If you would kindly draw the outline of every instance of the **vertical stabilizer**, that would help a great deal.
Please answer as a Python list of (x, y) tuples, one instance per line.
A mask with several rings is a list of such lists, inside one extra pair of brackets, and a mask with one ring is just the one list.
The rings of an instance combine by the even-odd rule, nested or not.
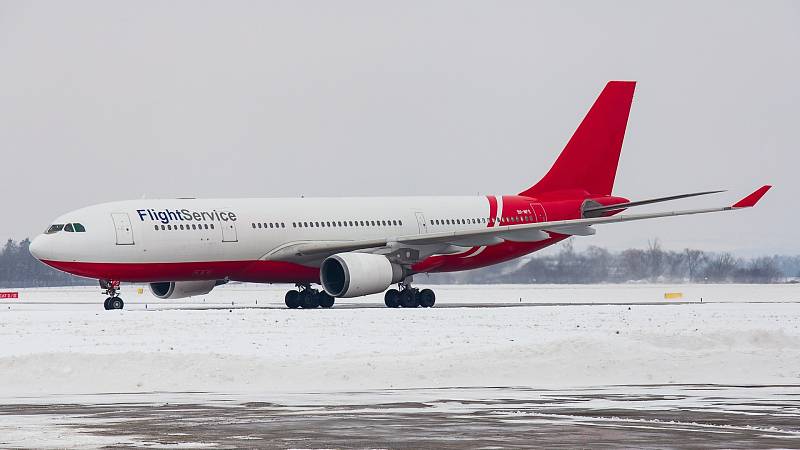
[(584, 190), (593, 195), (610, 195), (612, 190), (635, 87), (636, 81), (609, 81), (563, 150), (549, 171), (540, 181), (530, 188), (519, 194), (536, 197), (549, 192), (569, 190)]

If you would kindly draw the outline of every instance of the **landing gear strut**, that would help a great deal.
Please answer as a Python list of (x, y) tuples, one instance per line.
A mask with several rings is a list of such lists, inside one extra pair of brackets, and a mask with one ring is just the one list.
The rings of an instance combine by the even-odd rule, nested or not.
[(320, 291), (313, 289), (307, 284), (297, 284), (297, 290), (289, 290), (285, 296), (285, 303), (288, 308), (295, 309), (299, 307), (306, 309), (311, 309), (319, 307), (326, 308), (331, 308), (335, 302), (335, 298), (331, 296), (324, 291)]
[(107, 310), (124, 309), (124, 302), (119, 296), (120, 282), (116, 280), (99, 280), (100, 286), (104, 294), (108, 296), (104, 302), (104, 308)]
[(435, 293), (430, 289), (424, 289), (420, 290), (411, 286), (411, 279), (409, 277), (398, 285), (399, 289), (390, 289), (385, 294), (385, 305), (390, 308), (405, 307), (403, 308), (429, 307), (433, 307), (435, 303)]

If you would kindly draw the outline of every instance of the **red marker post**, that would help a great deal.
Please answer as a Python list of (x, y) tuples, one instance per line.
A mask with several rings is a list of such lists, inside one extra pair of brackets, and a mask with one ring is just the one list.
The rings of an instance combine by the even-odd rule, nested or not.
[(17, 299), (20, 297), (19, 296), (18, 292), (0, 292), (0, 299)]

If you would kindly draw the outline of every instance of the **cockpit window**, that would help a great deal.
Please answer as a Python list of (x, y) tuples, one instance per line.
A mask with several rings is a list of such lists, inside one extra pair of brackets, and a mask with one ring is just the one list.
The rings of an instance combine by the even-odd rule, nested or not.
[(52, 234), (56, 233), (60, 231), (64, 228), (64, 224), (53, 224), (46, 230), (45, 234)]
[(85, 232), (86, 230), (84, 226), (82, 224), (78, 223), (75, 223), (71, 225), (73, 225), (75, 233), (76, 232)]
[(64, 228), (64, 231), (68, 232), (72, 232), (74, 231), (73, 224), (69, 223), (70, 224), (66, 224)]

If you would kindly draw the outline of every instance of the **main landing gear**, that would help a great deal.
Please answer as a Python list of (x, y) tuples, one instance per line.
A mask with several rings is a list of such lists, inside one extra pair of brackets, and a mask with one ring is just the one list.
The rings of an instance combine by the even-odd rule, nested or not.
[(324, 291), (320, 291), (313, 289), (307, 284), (297, 284), (298, 289), (288, 291), (285, 296), (285, 302), (287, 307), (294, 309), (300, 307), (304, 309), (311, 309), (319, 307), (326, 308), (331, 308), (335, 302), (335, 298), (331, 296)]
[(411, 280), (407, 279), (399, 284), (399, 289), (390, 289), (385, 294), (385, 305), (390, 308), (405, 307), (403, 308), (429, 307), (433, 307), (435, 303), (435, 293), (430, 289), (424, 289), (420, 290), (411, 286)]
[(108, 295), (108, 296), (104, 302), (104, 308), (107, 310), (121, 310), (124, 306), (124, 302), (119, 296), (120, 282), (115, 280), (99, 280), (100, 287), (103, 289), (103, 294)]

